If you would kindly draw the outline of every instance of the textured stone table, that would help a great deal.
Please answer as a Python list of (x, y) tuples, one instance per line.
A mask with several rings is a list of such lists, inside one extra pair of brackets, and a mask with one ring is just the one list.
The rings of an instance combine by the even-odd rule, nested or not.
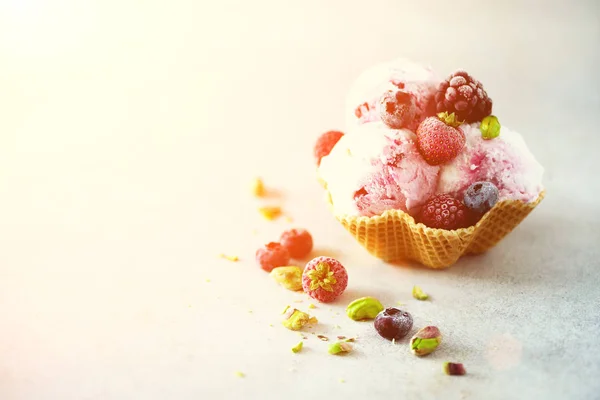
[[(308, 398), (387, 399), (599, 399), (600, 262), (599, 97), (599, 9), (596, 1), (429, 2), (429, 7), (410, 1), (308, 1), (292, 4), (282, 1), (165, 2), (5, 0), (0, 7), (0, 400), (65, 399), (304, 399)], [(461, 66), (484, 82), (501, 122), (523, 133), (529, 145), (546, 169), (547, 199), (504, 242), (484, 256), (467, 258), (445, 272), (403, 265), (389, 266), (367, 255), (329, 214), (315, 176), (311, 156), (313, 140), (324, 130), (343, 127), (344, 94), (354, 78), (368, 65), (402, 55), (431, 64), (444, 75)], [(309, 300), (276, 286), (252, 261), (255, 249), (291, 225), (309, 228), (315, 237), (317, 253), (336, 256), (349, 268), (350, 284), (341, 301), (312, 310), (321, 322), (316, 334), (358, 336), (354, 352), (343, 358), (326, 354), (327, 344), (309, 333), (301, 354), (289, 350), (301, 337), (280, 325), (281, 311), (287, 303), (306, 310)], [(389, 306), (402, 301), (418, 326), (437, 324), (445, 335), (439, 351), (422, 360), (410, 355), (405, 342), (394, 345), (377, 337), (370, 323), (354, 323), (343, 314), (346, 303), (365, 294), (376, 296)], [(280, 194), (261, 203), (249, 195), (248, 183), (258, 174)], [(293, 220), (264, 221), (256, 210), (260, 204), (279, 203)], [(468, 376), (447, 377), (440, 368), (445, 360), (464, 362)], [(416, 283), (431, 295), (431, 301), (417, 302), (409, 293)], [(238, 264), (217, 257), (221, 252), (240, 256)]]

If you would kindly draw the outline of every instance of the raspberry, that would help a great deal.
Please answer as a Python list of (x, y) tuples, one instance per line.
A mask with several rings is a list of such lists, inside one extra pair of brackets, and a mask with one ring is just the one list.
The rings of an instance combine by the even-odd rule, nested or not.
[(434, 228), (438, 228), (448, 230), (452, 230), (468, 226), (469, 222), (469, 216), (466, 208), (461, 202), (450, 195), (446, 194), (441, 194), (430, 198), (423, 206), (420, 214), (419, 221), (429, 227)]
[(260, 265), (262, 269), (270, 273), (274, 268), (288, 265), (291, 257), (287, 249), (283, 247), (280, 243), (275, 242), (271, 242), (257, 250), (256, 255), (256, 260)]
[(452, 74), (444, 81), (440, 83), (435, 98), (437, 112), (442, 112), (455, 113), (459, 120), (467, 122), (473, 122), (480, 121), (485, 117), (491, 114), (492, 110), (492, 101), (488, 96), (481, 83), (464, 71), (459, 70)]
[(322, 157), (327, 156), (331, 151), (335, 145), (340, 139), (344, 134), (338, 131), (328, 131), (323, 134), (318, 138), (314, 148), (314, 155), (316, 159), (317, 165), (321, 165), (320, 164)]
[(311, 297), (323, 303), (331, 302), (341, 295), (347, 287), (348, 277), (346, 270), (342, 264), (336, 259), (322, 256), (309, 261), (304, 269), (302, 282), (304, 291)]
[(280, 238), (280, 242), (283, 247), (287, 249), (292, 258), (300, 259), (308, 255), (311, 251), (313, 247), (313, 239), (309, 232), (303, 229), (292, 229), (282, 233)]
[(408, 126), (414, 118), (416, 111), (414, 100), (412, 95), (402, 90), (385, 92), (381, 97), (379, 101), (379, 110), (381, 120), (389, 127), (393, 129), (400, 129)]
[(420, 124), (416, 131), (417, 137), (417, 146), (420, 153), (427, 162), (431, 165), (437, 165), (445, 163), (455, 158), (465, 145), (466, 139), (464, 134), (461, 129), (447, 124), (445, 121), (452, 123), (452, 117), (442, 114), (440, 114), (444, 121), (437, 117), (428, 117)]

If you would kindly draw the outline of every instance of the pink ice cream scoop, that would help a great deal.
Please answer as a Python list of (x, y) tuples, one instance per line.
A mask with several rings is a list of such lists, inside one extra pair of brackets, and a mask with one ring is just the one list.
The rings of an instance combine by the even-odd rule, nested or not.
[(419, 207), (434, 194), (437, 186), (440, 167), (429, 165), (420, 155), (416, 147), (414, 134), (407, 130), (393, 130), (388, 128), (380, 121), (356, 127), (340, 140), (329, 155), (323, 158), (319, 173), (327, 185), (335, 211), (340, 214), (350, 214), (368, 216), (378, 215), (389, 209), (398, 209), (413, 214), (418, 211)]
[(391, 62), (381, 64), (367, 70), (361, 74), (349, 92), (347, 100), (346, 122), (348, 126), (355, 124), (361, 124), (380, 120), (381, 106), (380, 100), (383, 94), (389, 91), (401, 91), (411, 96), (414, 107), (414, 116), (411, 122), (404, 127), (414, 131), (422, 120), (427, 117), (435, 114), (435, 104), (434, 97), (440, 80), (430, 67), (425, 67), (405, 59), (397, 59)]
[(465, 190), (472, 184), (479, 181), (485, 181), (493, 183), (499, 190), (500, 200), (519, 200), (527, 202), (534, 201), (543, 189), (542, 183), (543, 169), (528, 148), (525, 142), (520, 134), (503, 126), (498, 137), (490, 140), (483, 139), (479, 127), (479, 123), (461, 125), (461, 130), (465, 133), (466, 143), (463, 149), (455, 159), (443, 166), (440, 176), (437, 193), (449, 193), (461, 198)]

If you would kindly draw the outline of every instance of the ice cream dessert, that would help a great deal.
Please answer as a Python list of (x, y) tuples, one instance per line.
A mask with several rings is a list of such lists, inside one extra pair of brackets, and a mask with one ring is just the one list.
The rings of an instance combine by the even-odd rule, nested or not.
[[(495, 244), (519, 223), (543, 197), (543, 169), (529, 150), (520, 134), (501, 125), (497, 117), (492, 114), (492, 102), (482, 84), (465, 71), (457, 71), (445, 79), (439, 79), (432, 69), (404, 59), (399, 59), (373, 67), (361, 74), (347, 96), (345, 134), (338, 132), (329, 135), (325, 146), (318, 147), (318, 177), (325, 185), (334, 215), (376, 256), (390, 260), (406, 258), (415, 259), (429, 266), (448, 266), (464, 253), (484, 251)], [(414, 245), (421, 240), (428, 243), (434, 254), (420, 255)], [(483, 230), (498, 231), (484, 244), (475, 242)], [(448, 238), (435, 250), (435, 239), (448, 237), (458, 238), (457, 247), (448, 245)], [(506, 226), (492, 226), (497, 216)], [(514, 217), (508, 221), (507, 212)]]

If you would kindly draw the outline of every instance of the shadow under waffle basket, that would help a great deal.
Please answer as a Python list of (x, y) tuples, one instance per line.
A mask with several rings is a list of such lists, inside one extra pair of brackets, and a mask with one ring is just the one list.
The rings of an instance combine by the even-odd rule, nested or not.
[(545, 192), (542, 192), (534, 202), (528, 203), (512, 200), (503, 201), (496, 204), (475, 226), (451, 231), (431, 228), (417, 222), (408, 214), (399, 210), (388, 210), (381, 215), (372, 217), (348, 216), (338, 216), (337, 218), (359, 243), (373, 255), (387, 262), (394, 262), (404, 260), (413, 260), (431, 268), (445, 268), (451, 266), (463, 255), (482, 253), (493, 247), (517, 226), (544, 198)]

